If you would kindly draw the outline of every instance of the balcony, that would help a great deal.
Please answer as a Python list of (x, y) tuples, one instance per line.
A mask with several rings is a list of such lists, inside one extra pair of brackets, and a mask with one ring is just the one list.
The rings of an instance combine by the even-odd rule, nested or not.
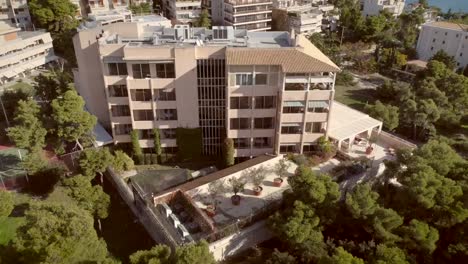
[(229, 4), (233, 6), (242, 6), (260, 4), (272, 4), (272, 1), (270, 0), (224, 0), (224, 3)]

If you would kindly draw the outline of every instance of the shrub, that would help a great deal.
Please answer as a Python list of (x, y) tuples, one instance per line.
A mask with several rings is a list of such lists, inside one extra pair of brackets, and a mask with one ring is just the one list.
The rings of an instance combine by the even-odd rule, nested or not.
[(144, 163), (144, 159), (143, 154), (141, 147), (139, 143), (139, 138), (138, 131), (134, 130), (130, 133), (131, 137), (132, 147), (134, 157), (136, 162), (140, 165)]
[(120, 150), (116, 150), (114, 154), (115, 155), (113, 167), (115, 171), (120, 172), (126, 171), (134, 169), (134, 161), (124, 152)]
[(224, 152), (224, 165), (227, 167), (234, 165), (234, 144), (233, 139), (227, 138), (226, 138), (224, 142), (223, 150)]
[(312, 166), (313, 167), (318, 165), (324, 161), (320, 156), (314, 155), (309, 158), (309, 162), (310, 166)]
[(306, 156), (302, 155), (304, 154), (300, 154), (298, 155), (294, 155), (292, 159), (293, 159), (293, 162), (297, 164), (299, 166), (310, 166), (309, 161)]

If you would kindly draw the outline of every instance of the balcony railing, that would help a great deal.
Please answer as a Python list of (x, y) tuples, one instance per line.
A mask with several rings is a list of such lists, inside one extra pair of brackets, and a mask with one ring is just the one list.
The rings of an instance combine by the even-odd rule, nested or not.
[(269, 0), (224, 0), (225, 3), (230, 4), (234, 6), (239, 5), (259, 4), (267, 3), (271, 3), (273, 1)]

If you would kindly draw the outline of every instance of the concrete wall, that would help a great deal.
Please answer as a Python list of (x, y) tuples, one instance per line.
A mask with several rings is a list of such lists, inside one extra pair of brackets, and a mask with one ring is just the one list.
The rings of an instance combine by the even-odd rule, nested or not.
[(384, 131), (381, 131), (379, 135), (378, 136), (379, 140), (389, 145), (395, 149), (401, 149), (408, 148), (412, 149), (417, 148), (417, 145), (398, 137)]
[(266, 225), (266, 220), (263, 220), (247, 228), (240, 231), (240, 232), (227, 237), (212, 243), (209, 246), (210, 251), (213, 255), (216, 260), (220, 261), (224, 259), (229, 256), (232, 256), (250, 248), (251, 247), (263, 242), (273, 237), (273, 233), (270, 231)]

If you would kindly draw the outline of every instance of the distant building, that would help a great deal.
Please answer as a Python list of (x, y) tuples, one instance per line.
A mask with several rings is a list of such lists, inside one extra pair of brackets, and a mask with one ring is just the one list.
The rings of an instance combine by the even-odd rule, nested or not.
[[(430, 8), (425, 8), (423, 14), (424, 23), (428, 23), (435, 22), (438, 20), (438, 11), (434, 9)], [(407, 5), (406, 4), (404, 11), (408, 13), (410, 13), (420, 8), (424, 8), (421, 4), (417, 3), (412, 3)]]
[(24, 75), (24, 72), (41, 66), (56, 59), (53, 50), (51, 35), (43, 30), (31, 31), (23, 31), (19, 28), (14, 27), (7, 23), (0, 21), (0, 84), (3, 84), (13, 80), (16, 77)]
[(224, 0), (224, 25), (231, 26), (235, 29), (245, 29), (249, 31), (266, 31), (271, 30), (272, 16), (272, 0)]
[(165, 17), (171, 20), (182, 23), (186, 24), (191, 23), (199, 17), (201, 12), (202, 6), (201, 8), (202, 3), (201, 0), (163, 0), (163, 13)]
[(427, 61), (436, 53), (441, 49), (451, 56), (453, 56), (457, 63), (457, 68), (463, 68), (467, 66), (468, 62), (468, 25), (445, 22), (432, 22), (434, 23), (423, 24), (418, 40), (417, 47), (417, 52), (420, 60)]
[(385, 10), (389, 12), (395, 16), (399, 16), (403, 11), (405, 6), (405, 0), (360, 0), (361, 4), (362, 12), (363, 16), (367, 17), (368, 16), (373, 16), (378, 15), (381, 11)]
[(31, 19), (28, 6), (26, 0), (0, 0), (0, 21), (3, 21), (11, 23), (18, 27), (25, 29), (29, 29), (31, 26)]

